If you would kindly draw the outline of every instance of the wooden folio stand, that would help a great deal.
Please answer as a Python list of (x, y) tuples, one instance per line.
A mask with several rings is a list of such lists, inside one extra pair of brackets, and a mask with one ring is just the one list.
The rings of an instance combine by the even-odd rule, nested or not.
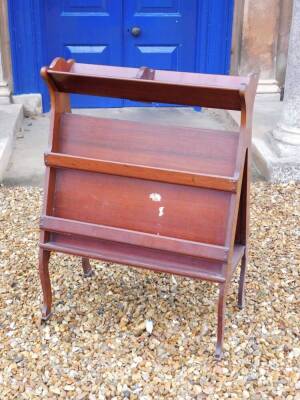
[[(85, 276), (92, 275), (89, 258), (105, 260), (219, 283), (218, 320), (216, 356), (221, 358), (224, 329), (224, 316), (226, 296), (231, 278), (237, 266), (241, 262), (238, 304), (241, 309), (244, 302), (244, 287), (248, 241), (249, 173), (252, 110), (258, 76), (242, 77), (212, 75), (153, 70), (144, 67), (139, 69), (81, 64), (57, 57), (49, 67), (42, 68), (41, 74), (48, 86), (51, 98), (50, 149), (45, 155), (46, 173), (43, 211), (40, 224), (41, 232), (40, 240), (39, 269), (44, 300), (41, 319), (46, 320), (51, 314), (52, 295), (48, 266), (50, 251), (56, 251), (81, 256)], [(69, 93), (122, 98), (138, 101), (180, 104), (241, 111), (241, 124), (239, 132), (218, 131), (195, 128), (148, 124), (71, 114)]]

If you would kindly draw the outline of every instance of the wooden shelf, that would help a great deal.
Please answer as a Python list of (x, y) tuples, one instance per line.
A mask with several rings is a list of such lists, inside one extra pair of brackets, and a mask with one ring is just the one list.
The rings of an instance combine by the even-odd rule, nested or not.
[[(41, 245), (43, 249), (86, 257), (90, 257), (101, 260), (118, 263), (122, 265), (130, 265), (138, 267), (151, 269), (155, 271), (166, 273), (173, 273), (181, 276), (185, 276), (198, 279), (203, 279), (208, 281), (221, 282), (225, 282), (225, 264), (221, 262), (211, 261), (190, 256), (186, 256), (169, 252), (151, 249), (130, 245), (125, 245), (120, 243), (94, 239), (90, 239), (68, 235), (52, 234), (51, 240)], [(236, 267), (244, 253), (244, 246), (237, 245), (234, 249), (234, 260)]]
[(196, 128), (157, 124), (150, 124), (121, 120), (91, 117), (67, 113), (62, 115), (60, 129), (60, 142), (58, 150), (61, 153), (76, 156), (102, 160), (113, 161), (163, 169), (179, 170), (189, 172), (233, 177), (235, 169), (239, 132), (215, 130), (208, 130)]
[(253, 77), (238, 77), (222, 75), (215, 75), (159, 70), (151, 71), (151, 75), (145, 74), (136, 68), (113, 67), (109, 66), (74, 63), (71, 59), (68, 63), (56, 58), (46, 72), (56, 87), (60, 92), (86, 94), (110, 97), (125, 98), (133, 100), (150, 102), (155, 101), (176, 104), (192, 105), (224, 109), (239, 110), (243, 108), (246, 94), (254, 83)]
[[(206, 74), (185, 72), (158, 70), (154, 70), (154, 72), (152, 80), (157, 82), (166, 83), (172, 83), (178, 85), (186, 85), (197, 86), (207, 88), (207, 86), (219, 89), (241, 90), (248, 86), (250, 82), (250, 77), (244, 76), (243, 77), (226, 75), (210, 74)], [(64, 71), (74, 75), (81, 75), (84, 77), (89, 76), (102, 78), (103, 77), (114, 79), (140, 79), (144, 76), (139, 76), (140, 69), (136, 68), (101, 65), (97, 65), (80, 63), (75, 63), (70, 66), (69, 71)], [(54, 69), (53, 73), (58, 71)], [(47, 71), (51, 72), (51, 68)]]

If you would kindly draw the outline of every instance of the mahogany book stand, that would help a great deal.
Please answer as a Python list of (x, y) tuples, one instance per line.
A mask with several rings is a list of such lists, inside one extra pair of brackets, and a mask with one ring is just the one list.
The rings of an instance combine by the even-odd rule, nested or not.
[[(247, 77), (223, 76), (167, 71), (82, 64), (57, 57), (49, 67), (42, 67), (41, 74), (48, 86), (51, 98), (51, 119), (49, 151), (45, 153), (46, 174), (43, 211), (40, 224), (41, 234), (40, 239), (39, 270), (43, 294), (42, 320), (48, 319), (51, 313), (52, 294), (48, 266), (50, 252), (55, 251), (81, 256), (85, 277), (91, 274), (89, 258), (104, 260), (215, 282), (219, 285), (218, 318), (216, 356), (221, 358), (224, 329), (224, 316), (226, 295), (231, 278), (237, 266), (241, 261), (241, 270), (238, 297), (238, 306), (243, 307), (245, 273), (247, 261), (249, 189), (249, 170), (252, 110), (258, 75)], [(149, 124), (71, 114), (69, 93), (123, 98), (137, 101), (171, 103), (241, 111), (241, 124), (239, 132), (218, 131), (195, 128)]]

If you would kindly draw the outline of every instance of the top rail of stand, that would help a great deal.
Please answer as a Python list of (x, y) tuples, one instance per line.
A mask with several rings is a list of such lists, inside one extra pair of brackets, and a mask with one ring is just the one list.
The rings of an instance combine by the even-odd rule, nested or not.
[(149, 69), (145, 67), (137, 68), (120, 67), (77, 63), (72, 60), (67, 61), (61, 58), (56, 58), (49, 67), (43, 67), (40, 75), (57, 91), (69, 93), (84, 94), (99, 96), (122, 98), (138, 101), (149, 102), (156, 102), (187, 105), (234, 110), (242, 110), (247, 92), (252, 93), (252, 88), (256, 84), (257, 76), (253, 75), (246, 77), (192, 73)]

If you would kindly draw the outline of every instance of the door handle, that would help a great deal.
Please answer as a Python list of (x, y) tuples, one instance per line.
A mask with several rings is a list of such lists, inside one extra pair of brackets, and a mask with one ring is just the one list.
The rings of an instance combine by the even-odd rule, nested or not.
[(135, 37), (136, 37), (140, 36), (141, 32), (141, 28), (139, 27), (133, 27), (131, 30), (131, 35)]

